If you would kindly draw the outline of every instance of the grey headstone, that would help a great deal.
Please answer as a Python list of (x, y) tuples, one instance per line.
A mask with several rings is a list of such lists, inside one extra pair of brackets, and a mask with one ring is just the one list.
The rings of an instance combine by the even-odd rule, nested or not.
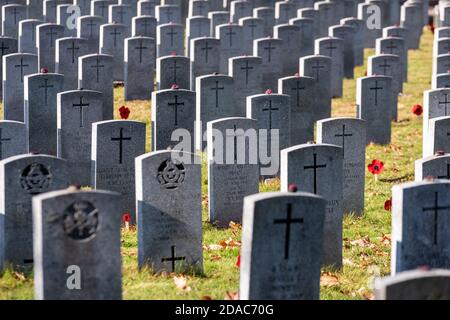
[(61, 4), (57, 6), (57, 10), (56, 23), (60, 25), (64, 26), (64, 37), (76, 37), (77, 35), (77, 27), (76, 23), (72, 23), (77, 21), (73, 17), (72, 19), (72, 15), (75, 13), (76, 9), (74, 11), (73, 6), (73, 4)]
[(406, 44), (409, 49), (419, 49), (420, 37), (422, 33), (423, 21), (421, 7), (413, 4), (410, 5), (403, 5), (401, 8), (401, 26), (406, 28), (408, 30), (406, 38)]
[[(204, 37), (210, 37), (210, 22), (209, 18), (202, 16), (193, 16), (195, 17), (187, 18), (186, 23), (186, 37), (185, 42), (186, 52), (190, 52), (190, 43), (192, 39)], [(205, 0), (200, 0), (203, 2)]]
[(28, 14), (28, 18), (31, 19), (43, 20), (43, 2), (39, 0), (40, 1), (32, 0), (26, 0)]
[(241, 18), (252, 17), (253, 13), (253, 8), (251, 3), (247, 1), (240, 0), (238, 1), (232, 1), (230, 7), (230, 21), (235, 22), (233, 23), (238, 23)]
[(291, 145), (295, 145), (305, 143), (314, 140), (314, 112), (315, 114), (314, 106), (315, 80), (310, 77), (301, 77), (296, 75), (294, 76), (282, 78), (278, 80), (278, 93), (290, 96), (290, 117), (291, 121), (290, 136), (290, 141)]
[(391, 140), (391, 123), (393, 106), (392, 105), (392, 77), (378, 76), (370, 76), (359, 78), (357, 80), (357, 118), (366, 120), (367, 126), (367, 143), (371, 143), (371, 142), (382, 145), (389, 144)]
[(28, 145), (28, 135), (27, 131), (26, 126), (23, 122), (7, 120), (0, 120), (0, 160), (2, 160), (12, 156), (28, 153), (29, 150)]
[(450, 271), (436, 269), (431, 271), (421, 270), (416, 270), (406, 271), (394, 276), (376, 279), (374, 285), (375, 299), (380, 300), (450, 300)]
[(355, 60), (355, 43), (354, 39), (356, 30), (353, 27), (344, 25), (339, 25), (337, 26), (331, 26), (329, 29), (329, 36), (335, 37), (343, 39), (344, 43), (343, 59), (344, 65), (344, 77), (349, 79), (353, 79), (354, 74)]
[(289, 184), (295, 184), (299, 191), (312, 193), (321, 196), (327, 200), (324, 228), (324, 236), (322, 245), (323, 251), (321, 262), (323, 266), (330, 266), (337, 269), (342, 267), (343, 208), (343, 159), (342, 148), (335, 145), (323, 144), (302, 144), (287, 149), (281, 150), (281, 192), (287, 192)]
[(57, 6), (66, 2), (66, 0), (44, 0), (43, 3), (43, 20), (47, 23), (56, 23), (57, 19)]
[(64, 80), (64, 76), (60, 74), (50, 73), (38, 73), (25, 76), (24, 81), (24, 122), (26, 123), (29, 136), (29, 147), (31, 152), (35, 152), (43, 154), (57, 155), (57, 94), (63, 91)]
[(260, 57), (250, 56), (240, 56), (240, 57), (229, 58), (229, 75), (234, 78), (235, 87), (240, 89), (235, 91), (235, 102), (242, 115), (245, 115), (246, 111), (246, 98), (249, 96), (258, 94), (263, 92), (262, 79), (262, 60)]
[(356, 67), (364, 64), (364, 22), (352, 16), (341, 20), (341, 24), (350, 26), (354, 28), (354, 60)]
[(433, 85), (431, 89), (448, 88), (450, 88), (450, 73), (445, 73), (441, 74), (437, 74), (434, 78), (436, 79), (433, 81)]
[(41, 24), (36, 27), (36, 38), (37, 40), (36, 45), (38, 52), (38, 61), (39, 69), (45, 68), (50, 72), (55, 72), (55, 60), (56, 44), (56, 40), (64, 37), (64, 27), (60, 25), (52, 23), (44, 23), (46, 24)]
[(123, 25), (127, 28), (124, 29), (125, 37), (125, 38), (130, 36), (131, 34), (131, 22), (133, 15), (132, 7), (128, 5), (122, 4), (113, 4), (108, 7), (108, 23), (110, 24), (114, 24), (114, 23)]
[(333, 25), (335, 21), (335, 2), (319, 1), (314, 3), (314, 9), (318, 11), (319, 28), (319, 32), (316, 36), (320, 37), (324, 37), (328, 35), (328, 30), (329, 26)]
[[(10, 54), (15, 53), (18, 51), (18, 44), (16, 39), (11, 37), (8, 37), (0, 36), (0, 59), (4, 60), (3, 59), (3, 56)], [(3, 94), (2, 85), (3, 85), (1, 82), (0, 87), (0, 98), (1, 100)], [(3, 75), (3, 64), (1, 64), (0, 67), (0, 75)]]
[(279, 39), (269, 38), (263, 38), (254, 40), (254, 50), (253, 55), (258, 56), (262, 58), (262, 85), (264, 89), (268, 89), (275, 90), (277, 87), (277, 83), (278, 79), (282, 76), (283, 72), (283, 58), (284, 54), (283, 49), (283, 40)]
[(405, 40), (401, 38), (391, 37), (384, 38), (380, 38), (376, 40), (376, 54), (391, 54), (399, 56), (400, 60), (401, 68), (401, 72), (403, 75), (403, 80), (405, 83), (408, 79), (408, 50), (405, 44)]
[(27, 19), (19, 22), (18, 45), (18, 52), (23, 53), (37, 54), (36, 39), (36, 27), (40, 24), (42, 24), (42, 21), (34, 19)]
[(170, 23), (174, 23), (178, 24), (182, 23), (181, 18), (181, 14), (179, 6), (175, 5), (159, 5), (155, 7), (155, 17), (156, 17), (158, 21), (158, 25)]
[[(286, 148), (291, 146), (290, 137), (291, 133), (290, 129), (291, 125), (291, 107), (290, 96), (281, 94), (273, 94), (268, 92), (266, 93), (247, 97), (247, 118), (256, 119), (259, 130), (265, 130), (265, 135), (261, 133), (259, 141), (259, 153), (275, 159), (279, 159), (279, 150)], [(279, 171), (279, 162), (273, 163), (267, 165), (261, 162), (261, 176), (275, 176)], [(274, 175), (264, 174), (262, 170), (266, 171), (273, 168)], [(266, 141), (263, 140), (265, 137)]]
[(102, 17), (92, 16), (82, 16), (77, 19), (77, 35), (79, 38), (83, 38), (87, 39), (87, 44), (89, 53), (95, 53), (99, 52), (100, 30), (100, 26), (104, 23)]
[(25, 5), (15, 4), (9, 4), (1, 6), (2, 16), (2, 36), (9, 36), (14, 38), (18, 38), (18, 32), (19, 22), (27, 18), (27, 10)]
[(317, 121), (317, 142), (336, 145), (342, 147), (343, 161), (343, 212), (349, 214), (362, 215), (364, 210), (365, 175), (366, 165), (365, 167), (366, 147), (366, 125), (365, 121), (354, 118), (332, 118)]
[(3, 97), (4, 119), (9, 120), (24, 121), (24, 76), (38, 72), (38, 56), (31, 54), (27, 54), (17, 53), (15, 54), (10, 54), (3, 56), (2, 70), (3, 74), (3, 84), (2, 88), (3, 92)]
[(233, 78), (225, 75), (214, 75), (201, 76), (196, 78), (196, 140), (196, 150), (203, 150), (205, 145), (203, 137), (206, 132), (207, 122), (223, 118), (240, 116), (243, 112), (236, 106), (234, 93), (236, 89)]
[(155, 7), (159, 1), (157, 0), (139, 0), (137, 4), (137, 15), (140, 16), (151, 16), (155, 17)]
[(70, 181), (73, 184), (83, 186), (91, 186), (91, 150), (92, 124), (103, 120), (103, 100), (102, 93), (97, 91), (85, 90), (64, 91), (57, 95), (57, 128), (58, 132), (57, 139), (57, 156), (68, 161), (71, 174)]
[(422, 145), (426, 145), (428, 140), (429, 125), (429, 121), (434, 118), (450, 115), (450, 89), (441, 89), (429, 90), (424, 92), (423, 115), (423, 141)]
[(91, 2), (90, 15), (93, 16), (98, 16), (102, 18), (104, 24), (108, 21), (108, 6), (114, 4), (114, 0), (94, 0)]
[(210, 19), (211, 23), (210, 33), (212, 37), (217, 37), (216, 32), (216, 27), (219, 25), (225, 24), (229, 22), (230, 22), (230, 13), (227, 11), (213, 11), (208, 13), (208, 18)]
[(363, 21), (363, 31), (365, 39), (364, 44), (364, 48), (374, 48), (376, 39), (382, 37), (382, 30), (377, 28), (373, 28), (369, 29), (369, 26), (372, 27), (373, 19), (372, 14), (373, 16), (373, 11), (368, 9), (373, 5), (369, 3), (360, 3), (358, 6), (358, 14), (357, 18)]
[(64, 75), (64, 85), (63, 90), (65, 91), (78, 89), (78, 69), (79, 57), (86, 55), (90, 53), (88, 46), (88, 40), (84, 38), (68, 38), (61, 38), (56, 41), (55, 71), (55, 72)]
[(431, 156), (422, 158), (415, 161), (415, 181), (421, 181), (429, 178), (440, 179), (445, 179), (450, 180), (450, 154), (446, 154), (445, 152), (439, 152)]
[(165, 150), (169, 148), (173, 149), (178, 142), (172, 140), (172, 135), (176, 129), (185, 130), (189, 133), (190, 150), (185, 151), (194, 151), (194, 137), (195, 129), (194, 125), (196, 118), (196, 93), (185, 89), (167, 89), (154, 92), (152, 98), (152, 151)]
[(207, 17), (209, 10), (209, 3), (208, 1), (200, 0), (190, 0), (189, 3), (188, 13), (188, 17), (191, 18), (196, 16), (200, 16)]
[(228, 74), (228, 59), (237, 56), (241, 56), (243, 53), (242, 42), (243, 44), (243, 27), (239, 25), (230, 23), (228, 24), (220, 25), (216, 27), (216, 36), (220, 41), (220, 72), (224, 74)]
[(282, 54), (281, 58), (282, 62), (282, 75), (292, 75), (299, 72), (299, 67), (298, 58), (302, 55), (300, 48), (299, 43), (301, 43), (301, 34), (302, 32), (300, 27), (295, 25), (283, 24), (274, 26), (274, 37), (282, 40), (281, 45)]
[(124, 41), (126, 37), (127, 31), (126, 32), (127, 27), (125, 25), (112, 23), (113, 24), (107, 24), (101, 25), (100, 30), (100, 53), (113, 56), (114, 61), (113, 80), (120, 81), (124, 80)]
[(138, 263), (140, 267), (149, 266), (156, 272), (181, 272), (189, 270), (195, 272), (202, 272), (203, 266), (202, 237), (201, 192), (201, 171), (200, 160), (197, 155), (172, 151), (160, 151), (143, 155), (136, 158), (136, 199), (138, 214)]
[(167, 56), (173, 53), (180, 55), (185, 55), (184, 44), (184, 26), (180, 24), (169, 23), (167, 24), (158, 25), (157, 30), (157, 57)]
[(10, 157), (0, 162), (0, 190), (2, 190), (2, 195), (0, 198), (0, 204), (2, 208), (2, 212), (0, 216), (2, 231), (2, 237), (0, 237), (0, 270), (8, 263), (21, 267), (33, 266), (33, 240), (32, 197), (38, 194), (50, 191), (62, 189), (68, 186), (68, 169), (67, 162), (62, 159), (46, 155), (35, 155), (27, 154)]
[(156, 62), (156, 46), (154, 38), (144, 37), (134, 37), (125, 39), (125, 55), (124, 59), (125, 67), (125, 78), (124, 97), (125, 101), (138, 99), (142, 100), (149, 99), (154, 88), (154, 73)]
[(444, 116), (442, 117), (437, 117), (429, 120), (427, 138), (423, 147), (423, 157), (431, 156), (439, 152), (450, 153), (450, 116)]
[(313, 28), (312, 39), (318, 38), (320, 33), (320, 24), (318, 11), (313, 8), (314, 7), (310, 7), (308, 8), (303, 8), (298, 10), (297, 14), (299, 18), (305, 18), (313, 20)]
[(126, 213), (131, 214), (133, 224), (136, 220), (135, 195), (135, 158), (145, 153), (145, 142), (146, 132), (145, 123), (126, 120), (111, 120), (94, 123), (92, 126), (92, 151), (91, 155), (92, 163), (92, 186), (96, 189), (105, 189), (117, 192), (122, 195), (119, 207), (121, 215)]
[(258, 7), (253, 9), (253, 17), (255, 18), (259, 18), (263, 19), (263, 25), (264, 35), (265, 37), (272, 36), (273, 34), (273, 26), (274, 26), (276, 22), (275, 17), (275, 11), (273, 7)]
[(343, 93), (344, 64), (344, 52), (345, 44), (343, 39), (335, 37), (326, 37), (322, 38), (315, 39), (315, 54), (330, 57), (332, 61), (330, 77), (331, 77), (331, 86), (330, 88), (332, 97), (342, 97)]
[(192, 63), (191, 82), (191, 89), (195, 91), (195, 79), (200, 76), (213, 74), (214, 73), (218, 73), (220, 68), (220, 40), (213, 38), (201, 38), (192, 40), (190, 48), (191, 48), (190, 57)]
[(243, 27), (243, 39), (242, 44), (244, 53), (249, 55), (253, 55), (253, 46), (254, 40), (264, 37), (264, 21), (260, 18), (247, 17), (239, 20), (239, 24)]
[(132, 22), (132, 36), (140, 36), (151, 37), (156, 39), (156, 35), (157, 19), (152, 16), (136, 16), (138, 17), (133, 17)]
[[(121, 218), (118, 206), (120, 199), (117, 193), (106, 191), (93, 191), (61, 190), (44, 194), (33, 198), (33, 234), (35, 267), (34, 279), (35, 287), (35, 300), (120, 300), (122, 296), (121, 247), (121, 235), (120, 228)], [(79, 285), (80, 289), (73, 290), (70, 285), (70, 276), (76, 271), (81, 272)]]
[(175, 84), (181, 89), (185, 89), (189, 90), (191, 87), (191, 83), (190, 79), (191, 75), (191, 62), (189, 58), (184, 56), (167, 56), (158, 58), (156, 64), (156, 78), (157, 86), (158, 90), (169, 89)]
[(300, 28), (299, 51), (300, 52), (299, 57), (302, 57), (314, 54), (314, 20), (307, 18), (292, 18), (289, 23), (296, 26)]
[(73, 0), (73, 4), (79, 7), (80, 8), (80, 12), (82, 16), (85, 15), (89, 15), (90, 11), (91, 0)]
[(114, 62), (113, 57), (109, 55), (93, 54), (79, 57), (78, 68), (79, 87), (88, 90), (86, 89), (102, 92), (104, 101), (103, 106), (104, 109), (103, 114), (103, 120), (109, 120), (113, 119), (114, 105), (114, 85), (112, 76)]
[(275, 17), (277, 24), (284, 24), (289, 22), (289, 20), (296, 17), (296, 5), (294, 2), (290, 1), (277, 1), (275, 4)]
[(403, 90), (403, 82), (400, 61), (399, 57), (397, 55), (385, 54), (380, 55), (372, 56), (368, 58), (368, 66), (367, 75), (370, 76), (377, 75), (381, 75), (388, 76), (392, 78), (392, 91), (391, 96), (392, 100), (391, 104), (393, 108), (391, 116), (394, 121), (397, 121), (398, 115), (397, 104), (398, 106), (398, 96)]
[(256, 300), (271, 299), (284, 300), (288, 299), (303, 300), (318, 300), (320, 296), (320, 275), (322, 252), (323, 233), (324, 229), (326, 204), (324, 199), (315, 195), (304, 193), (271, 192), (258, 194), (244, 198), (243, 232), (241, 253), (240, 280), (240, 300)]
[(402, 271), (411, 270), (421, 267), (449, 269), (450, 263), (450, 232), (448, 226), (450, 222), (449, 208), (450, 190), (450, 180), (435, 180), (434, 181), (412, 182), (397, 185), (392, 188), (392, 229), (391, 274), (394, 275)]
[(314, 78), (315, 82), (314, 107), (315, 112), (314, 117), (315, 121), (331, 117), (331, 85), (332, 59), (326, 56), (318, 55), (313, 55), (300, 58), (300, 75)]
[(259, 176), (260, 176), (257, 152), (257, 145), (258, 125), (256, 120), (245, 118), (225, 118), (213, 121), (207, 123), (208, 145), (208, 198), (209, 218), (210, 222), (219, 227), (228, 227), (231, 222), (242, 223), (242, 214), (244, 197), (254, 194), (259, 193)]

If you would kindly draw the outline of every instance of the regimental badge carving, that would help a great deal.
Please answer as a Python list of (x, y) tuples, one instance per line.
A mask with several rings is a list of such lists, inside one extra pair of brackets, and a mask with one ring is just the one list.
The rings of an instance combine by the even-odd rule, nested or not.
[(87, 201), (80, 201), (72, 203), (64, 212), (63, 217), (63, 226), (65, 234), (71, 238), (75, 240), (84, 240), (89, 239), (95, 236), (97, 229), (99, 220), (98, 209), (95, 208), (93, 204)]
[(158, 169), (158, 173), (157, 178), (161, 186), (167, 189), (175, 189), (179, 187), (183, 183), (185, 179), (185, 169), (184, 165), (180, 162), (175, 162), (171, 159), (168, 159), (161, 164)]
[(22, 187), (27, 193), (34, 194), (38, 194), (46, 191), (50, 184), (52, 179), (52, 175), (50, 172), (49, 168), (42, 164), (37, 163), (33, 163), (28, 166), (22, 171), (20, 179), (20, 183)]

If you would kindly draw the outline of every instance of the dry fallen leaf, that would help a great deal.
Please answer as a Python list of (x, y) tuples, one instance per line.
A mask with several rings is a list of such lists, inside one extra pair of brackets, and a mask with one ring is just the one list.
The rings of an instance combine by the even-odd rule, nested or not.
[(356, 246), (369, 248), (373, 248), (375, 245), (372, 243), (371, 242), (369, 237), (367, 236), (364, 237), (356, 240), (350, 241), (350, 243), (351, 245)]
[(191, 289), (187, 284), (187, 278), (183, 276), (174, 276), (174, 282), (177, 288), (184, 291), (191, 291)]
[(210, 296), (202, 296), (200, 300), (212, 300), (214, 299)]
[(219, 243), (221, 245), (225, 248), (240, 247), (241, 245), (242, 244), (238, 241), (231, 238), (226, 239), (228, 240), (220, 240)]
[(239, 300), (239, 293), (237, 292), (231, 292), (227, 291), (224, 300)]
[(218, 244), (208, 244), (210, 245), (204, 245), (203, 248), (205, 251), (219, 250), (223, 249), (223, 246)]
[(217, 261), (221, 260), (221, 256), (217, 255), (211, 255), (211, 260), (213, 261)]
[(240, 230), (242, 226), (240, 226), (242, 225), (233, 221), (230, 221), (229, 226), (232, 230)]
[(386, 246), (390, 246), (391, 244), (391, 235), (389, 234), (382, 234), (382, 238), (381, 236), (379, 239), (381, 243), (382, 244)]
[(321, 275), (320, 283), (321, 285), (327, 287), (331, 287), (339, 284), (338, 278), (335, 276), (329, 273), (325, 273)]
[(19, 280), (24, 281), (26, 279), (24, 275), (21, 273), (16, 271), (17, 272), (14, 272), (15, 279), (16, 278)]

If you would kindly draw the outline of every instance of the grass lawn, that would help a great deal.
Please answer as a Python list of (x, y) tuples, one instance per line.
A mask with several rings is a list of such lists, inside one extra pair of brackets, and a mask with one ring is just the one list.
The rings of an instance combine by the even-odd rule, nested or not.
[[(366, 199), (365, 214), (362, 218), (346, 217), (344, 221), (344, 267), (341, 272), (335, 273), (324, 270), (321, 282), (321, 299), (372, 299), (371, 281), (374, 276), (390, 274), (390, 236), (391, 213), (384, 210), (384, 202), (391, 197), (391, 186), (414, 179), (414, 160), (421, 158), (422, 117), (415, 116), (411, 111), (412, 105), (423, 102), (423, 91), (430, 89), (432, 45), (433, 34), (427, 29), (423, 36), (420, 50), (409, 52), (409, 82), (404, 85), (404, 93), (399, 99), (399, 121), (393, 124), (392, 144), (385, 146), (370, 145), (367, 149), (366, 163), (378, 158), (385, 163), (385, 169), (376, 182), (370, 173), (366, 178)], [(122, 255), (123, 259), (123, 299), (215, 299), (234, 298), (239, 286), (239, 270), (236, 264), (240, 242), (240, 226), (236, 225), (226, 230), (219, 230), (207, 222), (207, 182), (206, 165), (203, 169), (204, 274), (198, 276), (188, 275), (177, 278), (177, 286), (173, 275), (153, 275), (150, 270), (137, 270), (137, 235), (135, 230), (123, 231)], [(33, 285), (32, 274), (24, 274), (8, 269), (0, 278), (0, 299), (33, 299)], [(355, 79), (344, 81), (344, 98), (333, 100), (333, 116), (356, 116), (356, 78), (364, 75), (367, 66), (356, 68)], [(118, 108), (125, 103), (131, 110), (131, 119), (147, 122), (147, 151), (150, 143), (150, 110), (151, 106), (149, 101), (123, 102), (123, 87), (117, 87), (115, 100), (116, 118), (119, 119)], [(275, 181), (267, 185), (261, 183), (261, 191), (279, 191), (279, 183)], [(374, 54), (374, 50), (366, 50), (365, 55), (367, 62), (367, 57)]]

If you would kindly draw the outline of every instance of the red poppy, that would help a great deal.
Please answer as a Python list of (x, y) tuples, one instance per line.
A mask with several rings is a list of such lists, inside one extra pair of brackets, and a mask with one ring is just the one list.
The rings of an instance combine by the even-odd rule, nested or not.
[(296, 184), (289, 184), (288, 189), (288, 191), (294, 193), (298, 191), (298, 188)]
[(384, 164), (382, 161), (378, 160), (373, 160), (371, 164), (368, 165), (368, 169), (372, 174), (377, 175), (381, 173), (384, 169)]
[(179, 86), (176, 84), (172, 84), (171, 89), (176, 90), (174, 89), (179, 89)]
[(412, 107), (412, 111), (415, 115), (419, 116), (422, 115), (423, 111), (423, 107), (419, 104), (417, 104)]
[(272, 95), (272, 90), (271, 89), (267, 89), (265, 92), (265, 93), (270, 95), (271, 93)]
[(237, 258), (236, 265), (239, 269), (240, 267), (240, 256), (239, 254)]
[(295, 73), (294, 77), (295, 76), (296, 77), (300, 77), (300, 74), (299, 73)]
[(391, 211), (392, 209), (392, 198), (391, 198), (387, 200), (386, 200), (384, 204), (384, 209), (387, 211)]
[(176, 56), (178, 54), (174, 51), (173, 51), (169, 54), (172, 56)]
[(119, 109), (120, 115), (122, 120), (123, 119), (128, 119), (128, 118), (130, 114), (130, 109), (128, 107), (122, 106)]
[(132, 221), (131, 220), (131, 215), (128, 213), (124, 213), (122, 217), (122, 219), (124, 223)]
[(445, 151), (441, 149), (437, 150), (437, 151), (435, 155), (437, 156), (441, 156), (445, 155)]
[(41, 70), (41, 73), (47, 74), (45, 73), (48, 73), (48, 69), (46, 68), (41, 68), (40, 72)]

